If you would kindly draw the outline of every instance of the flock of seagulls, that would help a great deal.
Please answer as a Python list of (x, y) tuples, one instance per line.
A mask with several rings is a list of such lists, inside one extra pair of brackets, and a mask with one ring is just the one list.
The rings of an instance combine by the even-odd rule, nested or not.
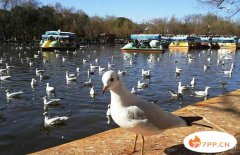
[[(102, 75), (110, 70), (113, 70), (117, 68), (117, 64), (113, 63), (115, 59), (113, 56), (111, 58), (112, 62), (110, 61), (105, 64), (100, 64), (99, 58), (92, 56), (90, 52), (88, 56), (83, 50), (82, 53), (85, 57), (81, 60), (83, 65), (88, 66), (84, 72), (81, 68), (82, 67), (76, 66), (73, 73), (67, 70), (63, 71), (67, 83), (79, 80), (80, 73), (86, 73), (88, 78), (86, 81), (81, 81), (82, 86), (89, 88), (89, 97), (95, 98), (95, 96), (100, 94), (95, 88), (94, 82), (92, 78), (95, 74)], [(61, 99), (53, 98), (50, 94), (55, 94), (56, 90), (53, 84), (49, 82), (46, 82), (46, 86), (45, 88), (47, 96), (42, 97), (43, 101), (43, 107), (44, 125), (49, 127), (58, 124), (65, 123), (69, 118), (69, 116), (59, 116), (49, 117), (49, 107), (52, 107), (60, 105)], [(177, 80), (176, 89), (174, 90), (168, 90), (171, 98), (176, 99), (180, 99), (184, 98), (184, 92), (188, 91), (195, 97), (205, 97), (209, 95), (209, 91), (210, 87), (206, 85), (204, 90), (197, 90), (196, 88), (198, 85), (199, 79), (195, 74), (187, 85), (183, 85), (181, 81)], [(153, 77), (157, 76), (150, 69), (142, 68), (139, 72), (139, 77), (136, 74), (136, 78), (139, 78), (136, 82), (136, 84), (133, 80), (134, 85), (129, 93), (133, 94), (137, 94), (139, 90), (143, 90), (146, 88), (151, 87), (150, 80)], [(0, 65), (2, 66), (0, 69), (0, 80), (3, 82), (9, 80), (12, 78), (10, 70), (14, 70), (18, 68), (17, 66), (11, 66), (16, 58), (12, 57), (7, 58), (5, 55), (0, 58)], [(219, 56), (217, 62), (217, 66), (222, 69), (221, 72), (223, 76), (230, 77), (232, 76), (234, 67), (234, 62), (233, 58), (230, 54)], [(39, 86), (39, 81), (44, 81), (51, 78), (46, 72), (45, 68), (37, 66), (34, 70), (36, 76), (32, 77), (29, 79), (32, 90)], [(32, 58), (27, 57), (23, 52), (18, 53), (19, 60), (22, 64), (26, 64), (32, 68), (36, 65), (35, 59), (41, 60), (41, 51), (38, 51), (36, 55), (35, 53)], [(204, 58), (204, 62), (200, 69), (206, 72), (210, 69), (214, 62), (211, 58), (211, 51), (208, 55), (206, 52), (208, 51), (202, 51), (198, 56)], [(179, 63), (178, 65), (179, 60), (172, 60), (176, 65), (174, 69), (172, 70), (173, 76), (180, 77), (186, 73)], [(130, 56), (123, 55), (123, 58), (128, 65), (133, 67), (138, 63), (135, 58), (139, 55), (137, 53), (133, 53), (130, 58)], [(11, 91), (6, 89), (6, 99), (20, 98), (25, 93), (22, 91)], [(55, 51), (55, 56), (63, 63), (69, 62), (68, 57), (62, 55), (59, 51)], [(120, 79), (124, 79), (124, 76), (128, 75), (129, 71), (121, 70), (117, 69), (116, 72)], [(198, 58), (189, 54), (186, 57), (186, 61), (190, 64), (195, 62)], [(151, 54), (147, 58), (147, 63), (153, 63), (155, 60), (155, 56)], [(110, 105), (108, 105), (106, 115), (109, 119), (111, 115), (111, 109)], [(44, 66), (48, 64), (48, 60), (42, 59), (42, 65)], [(72, 54), (74, 55), (78, 54), (79, 51), (73, 51)], [(161, 61), (161, 57), (157, 57), (157, 61)], [(108, 118), (108, 124), (111, 122)], [(145, 82), (147, 78), (149, 81)]]

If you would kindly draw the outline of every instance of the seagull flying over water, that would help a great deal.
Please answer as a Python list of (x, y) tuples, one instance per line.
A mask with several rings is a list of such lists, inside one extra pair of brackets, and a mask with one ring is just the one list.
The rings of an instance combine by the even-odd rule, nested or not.
[(113, 71), (108, 71), (103, 74), (102, 78), (103, 86), (103, 93), (108, 89), (111, 94), (111, 105), (110, 107), (112, 119), (121, 127), (126, 129), (136, 134), (133, 152), (135, 152), (136, 146), (136, 142), (139, 134), (143, 138), (142, 149), (142, 155), (144, 150), (144, 136), (149, 136), (161, 133), (162, 132), (167, 129), (174, 128), (178, 127), (191, 126), (193, 121), (194, 122), (202, 119), (202, 117), (181, 117), (165, 111), (162, 108), (155, 104), (147, 101), (133, 94), (127, 90), (118, 74)]

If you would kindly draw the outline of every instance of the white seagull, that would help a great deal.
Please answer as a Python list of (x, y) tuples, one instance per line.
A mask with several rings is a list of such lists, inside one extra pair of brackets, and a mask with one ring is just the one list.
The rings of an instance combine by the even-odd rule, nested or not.
[(59, 105), (59, 101), (62, 99), (49, 99), (49, 101), (45, 95), (43, 98), (44, 103), (43, 101), (44, 105), (52, 106), (50, 105)]
[(91, 87), (90, 90), (90, 95), (93, 96), (97, 95), (96, 90), (95, 92), (94, 87)]
[(103, 94), (109, 88), (111, 95), (111, 115), (116, 124), (117, 124), (121, 127), (126, 129), (136, 134), (133, 153), (136, 149), (136, 142), (139, 134), (143, 138), (142, 149), (142, 155), (144, 151), (144, 136), (149, 136), (161, 133), (167, 129), (174, 128), (178, 127), (191, 126), (193, 121), (194, 122), (202, 119), (202, 117), (181, 117), (165, 111), (157, 105), (153, 103), (146, 101), (139, 97), (129, 92), (124, 85), (120, 77), (113, 71), (106, 71), (102, 77), (103, 87)]
[(66, 80), (69, 81), (76, 81), (78, 77), (76, 74), (69, 74), (68, 70), (67, 72), (66, 70)]
[(0, 69), (0, 73), (7, 72), (7, 69)]
[(83, 59), (83, 64), (86, 64), (84, 63), (89, 62), (89, 60), (87, 59)]
[(180, 83), (179, 81), (178, 88), (178, 92), (180, 92), (180, 90), (185, 90), (189, 88), (187, 86), (183, 86), (181, 81)]
[(151, 76), (151, 70), (146, 70), (142, 69), (142, 77), (150, 78)]
[(46, 88), (46, 92), (50, 93), (55, 91), (55, 88), (50, 86), (48, 82), (47, 84)]
[(190, 83), (191, 88), (192, 87), (195, 87), (196, 83), (195, 81), (195, 77), (193, 77)]
[(37, 67), (36, 70), (36, 74), (37, 76), (44, 73), (44, 70), (39, 70)]
[(0, 76), (0, 80), (3, 81), (8, 80), (12, 77), (10, 76)]
[(134, 87), (132, 87), (131, 92), (133, 94), (137, 93), (136, 92)]
[(110, 68), (116, 65), (114, 64), (112, 64), (108, 62), (108, 68)]
[(194, 91), (194, 95), (197, 97), (203, 97), (208, 96), (208, 92), (209, 88), (210, 88), (212, 87), (206, 86), (204, 91)]
[(126, 71), (124, 71), (118, 70), (118, 74), (121, 76), (126, 75)]
[(84, 82), (84, 86), (92, 86), (92, 79), (89, 79), (89, 81)]
[(99, 67), (99, 72), (101, 72), (105, 71), (105, 68), (104, 68), (100, 66)]
[(92, 62), (90, 65), (90, 70), (95, 70), (99, 68), (99, 66), (96, 66), (92, 65)]
[(6, 90), (6, 94), (7, 98), (14, 98), (19, 97), (22, 93), (23, 95), (23, 91), (16, 92), (10, 93), (9, 94), (9, 90)]
[(147, 88), (148, 87), (148, 83), (143, 82), (139, 81), (138, 82), (138, 88), (140, 89)]
[(178, 76), (181, 72), (183, 70), (177, 67), (176, 68), (176, 72), (175, 70), (176, 74), (178, 74)]
[(230, 70), (223, 71), (224, 74), (230, 77), (232, 76), (233, 64), (231, 64)]
[(10, 68), (14, 68), (14, 66), (9, 66), (7, 62), (6, 64), (6, 69), (9, 70)]
[(77, 67), (76, 70), (79, 74), (80, 71), (80, 67)]
[(37, 80), (34, 78), (32, 78), (31, 82), (31, 86), (34, 90), (34, 88), (37, 84)]
[(182, 93), (176, 92), (172, 90), (169, 90), (169, 94), (170, 93), (172, 98), (177, 98), (175, 99), (183, 98), (183, 97)]
[(47, 126), (52, 126), (57, 124), (61, 124), (65, 122), (65, 121), (69, 119), (69, 117), (65, 116), (60, 117), (58, 116), (52, 117), (54, 118), (49, 118), (48, 113), (46, 112), (43, 113), (44, 117), (44, 125)]
[(108, 104), (108, 108), (106, 114), (106, 116), (110, 116), (111, 115), (110, 104)]

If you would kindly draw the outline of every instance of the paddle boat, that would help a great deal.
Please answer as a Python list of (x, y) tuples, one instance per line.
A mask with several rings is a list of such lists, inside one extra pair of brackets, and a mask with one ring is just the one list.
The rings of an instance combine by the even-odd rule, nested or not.
[(217, 42), (219, 46), (220, 49), (232, 49), (236, 50), (237, 46), (237, 45), (236, 41), (234, 37), (216, 37), (212, 38), (213, 42)]
[(63, 32), (60, 30), (56, 31), (46, 31), (45, 34), (42, 35), (42, 40), (40, 42), (40, 47), (42, 51), (46, 51), (61, 50), (75, 50), (77, 48), (76, 39), (76, 34), (71, 32)]
[(169, 46), (169, 50), (176, 49), (180, 49), (186, 51), (188, 51), (190, 49), (196, 49), (200, 48), (201, 44), (200, 43), (200, 38), (194, 36), (182, 35), (178, 35), (171, 38), (171, 40), (172, 40)]
[(164, 51), (164, 49), (161, 42), (161, 35), (159, 34), (133, 34), (130, 36), (131, 40), (132, 41), (127, 44), (122, 48), (121, 49), (122, 52), (139, 52), (156, 53), (160, 53)]

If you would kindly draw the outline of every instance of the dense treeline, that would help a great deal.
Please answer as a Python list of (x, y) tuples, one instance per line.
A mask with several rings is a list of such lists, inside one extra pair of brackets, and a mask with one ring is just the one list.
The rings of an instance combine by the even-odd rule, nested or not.
[(129, 19), (122, 17), (111, 17), (113, 16), (100, 17), (96, 16), (90, 17), (82, 11), (74, 11), (71, 9), (64, 8), (58, 3), (54, 6), (42, 6), (35, 0), (0, 0), (1, 7), (0, 12), (0, 33), (1, 39), (20, 39), (29, 40), (38, 39), (46, 30), (58, 30), (75, 32), (81, 38), (92, 40), (98, 38), (101, 33), (108, 33), (115, 34), (117, 38), (127, 38), (132, 33), (150, 33), (173, 34), (204, 34), (202, 35), (210, 34), (233, 35), (238, 35), (240, 30), (240, 25), (239, 23), (224, 19), (213, 14), (201, 15), (200, 14), (187, 16), (181, 19), (175, 17), (154, 19), (141, 24), (135, 23)]

